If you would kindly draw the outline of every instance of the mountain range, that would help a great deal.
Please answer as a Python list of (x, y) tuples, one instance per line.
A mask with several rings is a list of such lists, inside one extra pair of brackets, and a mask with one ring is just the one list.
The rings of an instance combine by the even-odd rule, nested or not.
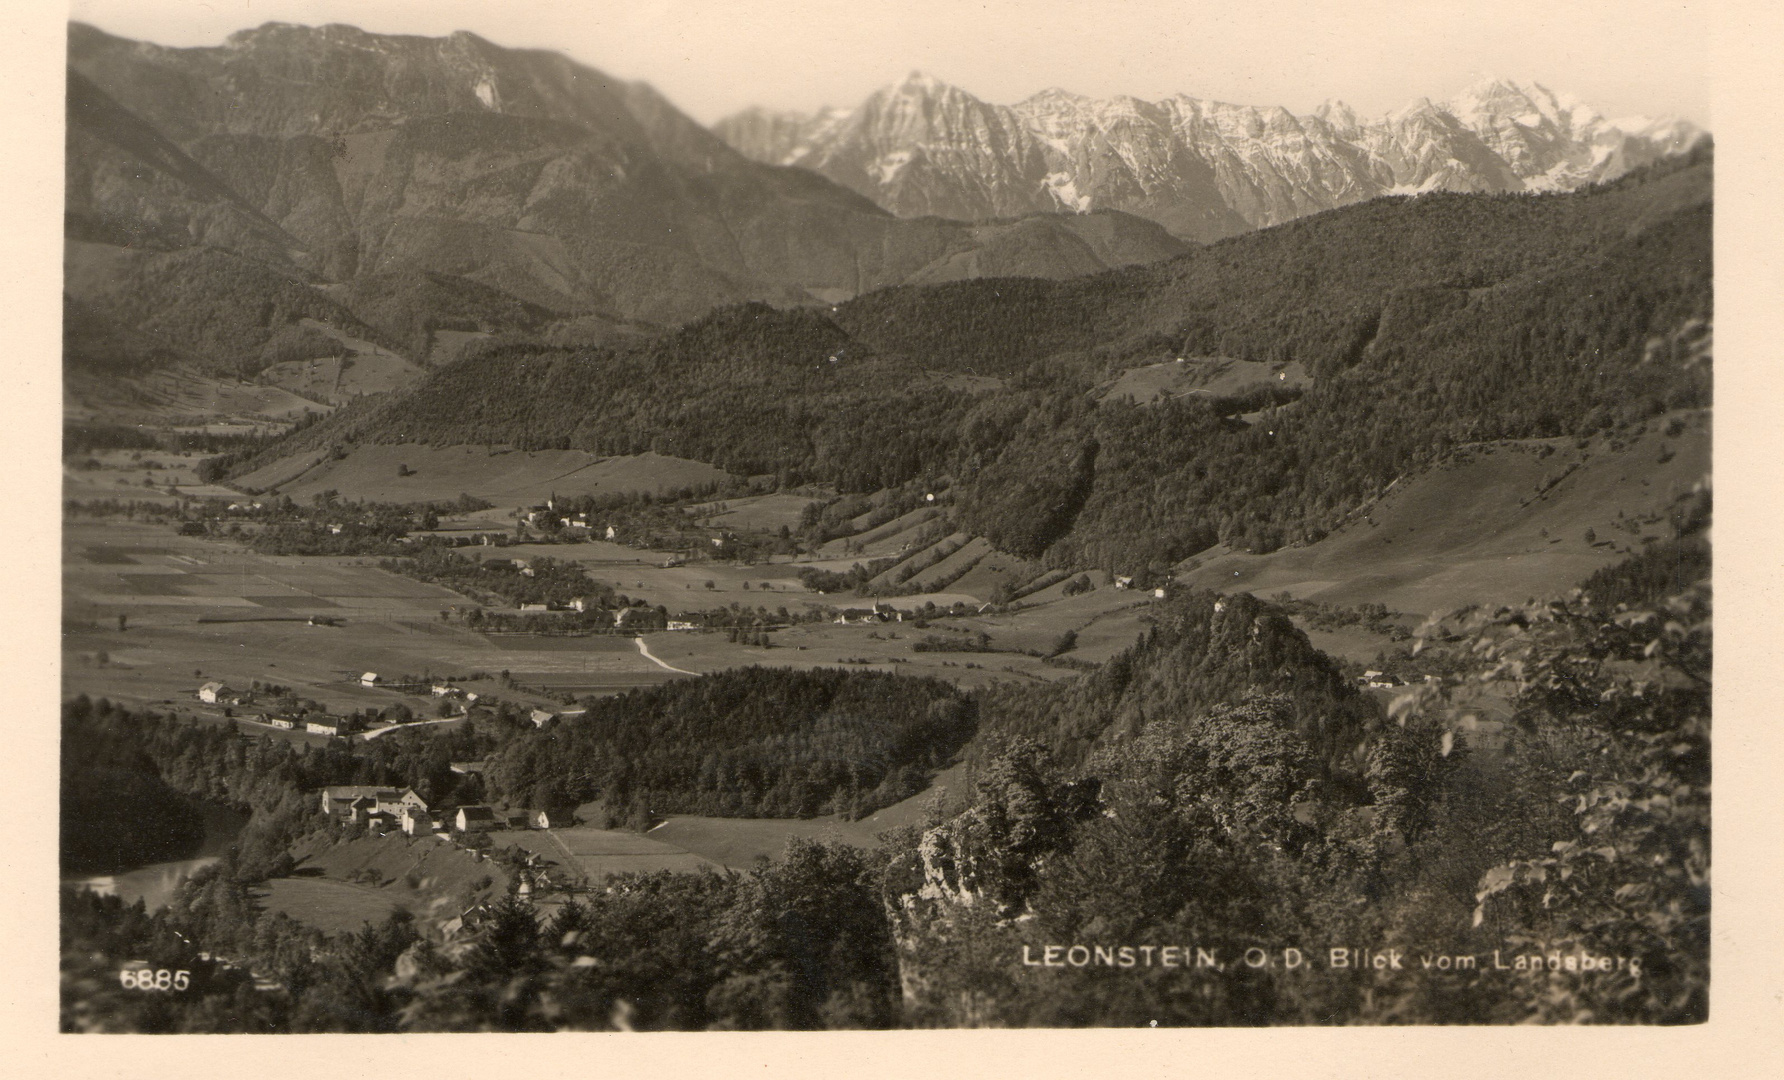
[(1582, 101), (1537, 84), (1495, 79), (1474, 85), (1444, 102), (1422, 99), (1380, 118), (1364, 120), (1341, 101), (1330, 100), (1308, 116), (1281, 108), (1244, 106), (1177, 95), (1153, 103), (1124, 95), (1099, 100), (1051, 88), (1012, 106), (994, 105), (918, 71), (850, 109), (828, 108), (812, 114), (749, 109), (720, 121), (714, 129), (727, 143), (757, 161), (796, 166), (821, 174), (900, 216), (932, 215), (968, 219), (1050, 211), (1122, 210), (1158, 222), (1179, 237), (1204, 242), (1383, 195), (1446, 191), (1486, 193), (1565, 190), (1612, 179), (1661, 157), (1685, 152), (1709, 136), (1684, 120), (1610, 119)]
[[(173, 358), (256, 371), (280, 332), (306, 317), (426, 359), (432, 327), (482, 333), (563, 325), (587, 335), (633, 324), (678, 324), (720, 305), (759, 300), (780, 305), (828, 303), (885, 285), (980, 275), (1069, 276), (1168, 257), (1188, 248), (1156, 223), (1127, 215), (1010, 215), (1000, 221), (907, 220), (808, 170), (760, 164), (738, 153), (645, 85), (617, 80), (552, 52), (505, 49), (466, 32), (440, 38), (370, 34), (348, 26), (305, 27), (274, 23), (232, 35), (221, 47), (167, 48), (70, 25), (65, 190), (71, 361), (126, 367)], [(426, 295), (432, 307), (408, 310), (400, 300)]]

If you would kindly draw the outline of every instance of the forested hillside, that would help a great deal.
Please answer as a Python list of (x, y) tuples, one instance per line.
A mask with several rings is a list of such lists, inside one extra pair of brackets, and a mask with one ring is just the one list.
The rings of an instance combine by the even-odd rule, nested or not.
[[(823, 311), (778, 311), (759, 304), (721, 311), (660, 340), (577, 350), (513, 346), (443, 369), (412, 393), (311, 431), (279, 452), (354, 442), (494, 443), (618, 454), (651, 450), (711, 462), (730, 471), (865, 491), (922, 478), (957, 485), (958, 525), (1013, 553), (1058, 564), (1158, 570), (1218, 541), (1257, 552), (1316, 539), (1380, 488), (1465, 441), (1587, 434), (1634, 424), (1667, 409), (1709, 404), (1710, 372), (1700, 343), (1711, 315), (1711, 161), (1707, 150), (1594, 190), (1551, 196), (1440, 195), (1375, 201), (1229, 240), (1167, 262), (1063, 282), (1008, 278), (881, 291)], [(1186, 354), (1302, 363), (1314, 378), (1306, 391), (1230, 399), (1184, 397), (1149, 407), (1093, 401), (1089, 390), (1122, 369)], [(999, 380), (975, 390), (953, 388), (938, 377), (966, 373)]]
[(809, 817), (839, 812), (854, 819), (921, 791), (934, 771), (946, 765), (975, 731), (975, 707), (957, 689), (936, 680), (828, 669), (805, 671), (748, 667), (589, 703), (588, 713), (511, 743), (490, 766), (494, 789), (518, 805), (570, 806), (601, 797), (610, 818), (641, 826), (654, 814), (687, 813), (726, 816)]

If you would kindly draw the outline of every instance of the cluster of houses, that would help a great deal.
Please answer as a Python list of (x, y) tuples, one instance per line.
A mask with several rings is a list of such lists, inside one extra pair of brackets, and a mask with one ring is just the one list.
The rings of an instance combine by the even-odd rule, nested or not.
[[(308, 733), (336, 737), (343, 737), (359, 730), (357, 723), (349, 718), (312, 713), (297, 717), (261, 713), (255, 719), (272, 727), (285, 730), (302, 730)], [(238, 706), (252, 704), (254, 699), (252, 694), (236, 691), (221, 681), (208, 681), (197, 690), (197, 698), (203, 703), (227, 706)]]
[(839, 611), (833, 620), (834, 624), (843, 625), (898, 622), (904, 622), (904, 613), (889, 604), (876, 602), (871, 609), (848, 608)]
[[(1113, 582), (1114, 588), (1118, 591), (1132, 590), (1136, 588), (1133, 575), (1116, 575)], [(1167, 599), (1167, 589), (1161, 586), (1151, 589), (1154, 599)]]
[(426, 686), (431, 697), (438, 699), (458, 700), (468, 704), (476, 702), (480, 695), (448, 683), (430, 683), (419, 680), (389, 680), (377, 672), (365, 671), (357, 679), (363, 689), (388, 689), (404, 692), (420, 693), (422, 687)]
[(274, 727), (286, 730), (302, 730), (308, 733), (336, 737), (345, 737), (359, 730), (358, 723), (349, 718), (316, 714), (308, 714), (300, 719), (286, 716), (264, 716), (261, 721)]
[(427, 835), (452, 832), (470, 834), (506, 829), (543, 829), (566, 828), (573, 824), (573, 816), (568, 810), (554, 809), (500, 811), (489, 805), (460, 806), (443, 812), (431, 811), (426, 802), (410, 788), (396, 788), (373, 785), (337, 785), (322, 788), (320, 792), (321, 810), (340, 824), (364, 824), (370, 831), (382, 833), (398, 830), (407, 835)]
[[(523, 519), (529, 526), (548, 527), (554, 522), (560, 528), (586, 530), (591, 532), (600, 531), (601, 527), (591, 520), (587, 512), (577, 512), (566, 514), (560, 511), (553, 496), (543, 503), (526, 507), (522, 513)], [(610, 541), (616, 539), (617, 531), (613, 525), (607, 525), (604, 530), (604, 537)]]

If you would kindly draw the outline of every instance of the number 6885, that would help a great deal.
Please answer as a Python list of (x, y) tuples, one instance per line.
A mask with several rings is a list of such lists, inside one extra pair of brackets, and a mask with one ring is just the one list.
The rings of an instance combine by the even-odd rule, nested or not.
[(186, 970), (171, 971), (167, 969), (122, 969), (119, 973), (121, 986), (126, 989), (149, 991), (182, 991), (188, 988), (190, 981), (190, 972)]

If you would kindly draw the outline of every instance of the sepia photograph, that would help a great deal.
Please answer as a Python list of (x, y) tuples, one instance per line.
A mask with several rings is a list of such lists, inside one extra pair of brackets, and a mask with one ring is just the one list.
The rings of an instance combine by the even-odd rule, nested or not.
[(1683, 4), (1507, 1), (1278, 11), (1174, 2), (508, 4), (73, 0), (63, 32), (57, 879), (57, 1027), (62, 1034), (605, 1032), (1703, 1024), (1711, 1018), (1712, 488), (1715, 158), (1708, 13)]

